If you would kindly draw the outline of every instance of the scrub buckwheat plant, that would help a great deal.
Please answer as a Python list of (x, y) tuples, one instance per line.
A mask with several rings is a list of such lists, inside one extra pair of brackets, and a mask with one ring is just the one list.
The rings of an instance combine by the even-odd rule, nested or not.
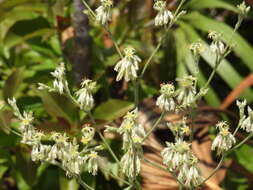
[[(177, 9), (173, 12), (167, 9), (167, 5), (165, 0), (155, 0), (153, 7), (156, 13), (154, 20), (154, 26), (165, 31), (160, 39), (157, 46), (148, 58), (146, 62), (142, 64), (142, 61), (134, 47), (126, 45), (123, 52), (114, 39), (107, 25), (111, 20), (111, 12), (114, 4), (112, 0), (100, 0), (100, 4), (97, 9), (93, 10), (85, 0), (82, 0), (87, 10), (84, 14), (88, 14), (91, 21), (102, 26), (111, 38), (118, 54), (120, 58), (115, 64), (114, 70), (117, 82), (123, 80), (134, 88), (135, 107), (124, 116), (121, 125), (118, 126), (114, 123), (109, 123), (105, 126), (105, 132), (116, 133), (122, 137), (122, 150), (123, 154), (121, 158), (115, 153), (106, 140), (93, 115), (92, 110), (96, 103), (93, 95), (97, 88), (96, 82), (89, 79), (85, 79), (81, 82), (80, 87), (76, 92), (71, 92), (66, 76), (66, 65), (61, 62), (51, 75), (54, 79), (52, 87), (39, 82), (39, 90), (58, 93), (65, 96), (85, 114), (89, 117), (90, 123), (83, 126), (76, 138), (65, 133), (53, 132), (49, 134), (45, 134), (35, 127), (36, 119), (31, 112), (23, 111), (22, 113), (17, 106), (15, 98), (7, 100), (12, 108), (14, 114), (20, 122), (20, 130), (21, 142), (31, 147), (31, 157), (33, 161), (38, 162), (47, 163), (58, 166), (63, 169), (68, 177), (77, 179), (84, 189), (92, 190), (93, 188), (84, 182), (80, 175), (85, 171), (95, 176), (100, 169), (99, 162), (102, 158), (100, 151), (107, 151), (115, 161), (123, 175), (115, 176), (109, 171), (109, 175), (120, 181), (126, 189), (142, 189), (140, 174), (142, 161), (152, 164), (153, 163), (143, 158), (143, 144), (149, 136), (157, 127), (168, 112), (186, 113), (181, 122), (171, 123), (167, 124), (168, 129), (174, 134), (174, 142), (166, 142), (166, 146), (160, 153), (167, 171), (173, 175), (181, 188), (191, 190), (200, 188), (208, 180), (215, 175), (222, 165), (225, 159), (231, 152), (239, 147), (253, 136), (253, 112), (251, 108), (247, 106), (246, 100), (236, 102), (240, 112), (240, 119), (237, 127), (233, 132), (228, 121), (221, 121), (216, 124), (217, 134), (213, 140), (211, 148), (215, 153), (219, 162), (217, 166), (209, 176), (204, 179), (198, 166), (199, 161), (192, 151), (192, 143), (195, 131), (194, 126), (190, 127), (186, 125), (186, 120), (190, 118), (194, 121), (194, 114), (186, 114), (189, 113), (194, 113), (200, 100), (208, 93), (208, 87), (222, 61), (231, 51), (235, 44), (232, 44), (233, 34), (230, 41), (224, 41), (221, 33), (214, 31), (209, 32), (208, 37), (210, 40), (210, 48), (215, 57), (215, 65), (206, 83), (200, 88), (197, 87), (198, 69), (196, 69), (195, 76), (187, 75), (181, 78), (176, 79), (177, 84), (169, 83), (163, 83), (160, 87), (160, 94), (156, 102), (157, 107), (161, 110), (161, 115), (149, 130), (145, 132), (144, 128), (138, 121), (139, 91), (140, 83), (144, 75), (154, 56), (158, 51), (164, 42), (169, 30), (182, 18), (187, 11), (181, 10), (186, 0), (180, 0)], [(206, 51), (205, 46), (199, 40), (189, 46), (195, 61), (195, 65), (197, 68), (200, 58), (200, 54)], [(250, 9), (243, 3), (236, 8), (238, 8), (238, 20), (234, 28), (234, 33), (238, 30), (243, 20), (247, 15)], [(240, 142), (235, 137), (239, 129), (246, 131), (249, 135)], [(98, 143), (95, 136), (99, 137), (102, 143)]]

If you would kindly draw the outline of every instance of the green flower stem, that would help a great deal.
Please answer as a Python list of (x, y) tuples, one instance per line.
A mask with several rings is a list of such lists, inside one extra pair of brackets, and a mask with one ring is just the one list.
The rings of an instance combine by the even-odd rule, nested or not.
[(207, 181), (214, 176), (221, 167), (223, 164), (225, 157), (225, 156), (228, 154), (224, 153), (221, 158), (221, 159), (216, 167), (212, 172), (206, 179), (202, 181), (202, 183), (197, 186), (200, 186), (206, 182)]
[(82, 0), (82, 1), (84, 5), (88, 10), (95, 19), (96, 17), (96, 13), (93, 11), (85, 0)]
[[(123, 58), (123, 54), (122, 54), (120, 49), (115, 39), (114, 39), (112, 34), (109, 29), (107, 25), (102, 25), (105, 30), (108, 34), (112, 41), (114, 45), (116, 50), (120, 56), (121, 60)], [(85, 0), (82, 0), (82, 1), (85, 6), (89, 11), (94, 18), (96, 18), (96, 13), (93, 11)]]
[[(110, 146), (107, 142), (103, 135), (100, 131), (96, 129), (96, 130), (99, 135), (99, 136), (103, 142), (110, 153), (117, 163), (119, 164), (120, 162), (119, 160), (113, 151)], [(86, 111), (86, 112), (94, 125), (96, 125), (96, 122), (93, 117), (90, 111)]]
[(104, 169), (103, 168), (103, 172), (107, 173), (109, 175), (113, 178), (120, 181), (125, 184), (128, 185), (132, 185), (127, 181), (125, 180), (120, 177), (115, 175), (111, 172)]
[[(143, 78), (145, 72), (151, 61), (157, 52), (160, 48), (166, 36), (168, 31), (173, 25), (175, 21), (174, 19), (171, 19), (169, 24), (164, 34), (159, 41), (159, 42), (149, 58), (148, 59), (144, 66), (144, 67), (141, 73), (140, 78)], [(175, 12), (174, 18), (178, 18), (177, 17), (181, 8), (185, 1), (186, 0), (181, 0), (180, 3)]]
[(238, 148), (251, 138), (253, 137), (253, 134), (248, 135), (244, 140), (243, 140), (238, 144), (235, 146), (230, 150), (229, 150), (228, 154), (229, 153)]
[(139, 82), (140, 81), (136, 80), (132, 83), (134, 84), (134, 97), (135, 107), (137, 107), (139, 102)]
[(239, 129), (240, 129), (241, 125), (240, 120), (239, 123), (236, 128), (234, 132), (233, 133), (234, 138), (235, 136)]
[(84, 182), (81, 178), (81, 176), (77, 176), (76, 178), (79, 184), (84, 188), (88, 190), (96, 190), (94, 189)]
[(155, 129), (164, 117), (166, 112), (164, 111), (163, 111), (159, 118), (158, 118), (152, 128), (148, 131), (146, 135), (143, 139), (142, 142), (144, 142), (150, 135)]
[(233, 151), (238, 148), (251, 138), (253, 137), (253, 134), (248, 135), (243, 141), (242, 141), (231, 149), (223, 154), (220, 161), (219, 162), (217, 166), (209, 176), (202, 182), (199, 186), (203, 184), (207, 181), (214, 176), (221, 167), (223, 164), (224, 160), (227, 155)]
[(104, 28), (108, 34), (113, 43), (114, 46), (121, 59), (123, 59), (123, 54), (122, 54), (120, 49), (117, 43), (109, 29), (108, 26), (104, 25), (103, 26)]
[[(74, 175), (74, 176), (80, 185), (87, 190), (96, 190), (94, 189), (87, 184), (83, 181), (80, 175)], [(54, 162), (56, 163), (49, 163), (55, 165), (62, 169), (62, 170), (66, 171), (64, 167), (58, 162)]]
[[(108, 150), (117, 163), (119, 164), (120, 162), (119, 160), (111, 148), (110, 145), (109, 145), (104, 137), (98, 129), (95, 129), (102, 141), (105, 145)], [(69, 89), (67, 85), (65, 85), (65, 88), (67, 97), (69, 97), (75, 105), (79, 107), (79, 104), (71, 94)], [(93, 125), (97, 125), (95, 120), (92, 115), (90, 111), (84, 110), (88, 115), (90, 119), (93, 124)]]

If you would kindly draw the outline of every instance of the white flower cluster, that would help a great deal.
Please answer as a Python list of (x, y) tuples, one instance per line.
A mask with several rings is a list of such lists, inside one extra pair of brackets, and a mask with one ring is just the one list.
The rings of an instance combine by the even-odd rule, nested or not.
[(158, 13), (155, 18), (155, 25), (158, 26), (167, 25), (169, 21), (169, 20), (173, 19), (173, 13), (172, 15), (171, 11), (167, 10), (166, 3), (166, 1), (162, 0), (157, 0), (154, 4), (153, 8), (157, 11), (158, 11)]
[(179, 83), (180, 89), (179, 87), (177, 94), (178, 92), (177, 98), (178, 104), (180, 104), (182, 108), (189, 106), (194, 103), (195, 103), (194, 99), (196, 95), (196, 83), (197, 79), (194, 77), (190, 75), (191, 76), (186, 76), (182, 78), (178, 78), (177, 80)]
[(247, 104), (246, 100), (245, 100), (242, 102), (237, 101), (237, 106), (239, 107), (240, 113), (240, 119), (239, 124), (240, 128), (244, 130), (249, 133), (253, 133), (253, 111), (249, 106), (247, 107), (248, 115), (247, 117), (244, 113), (245, 113), (245, 108)]
[(221, 56), (225, 54), (226, 48), (225, 50), (225, 45), (221, 38), (222, 36), (222, 34), (215, 31), (211, 31), (208, 35), (208, 36), (212, 41), (211, 45), (210, 46), (212, 52), (216, 53), (216, 55)]
[(185, 116), (182, 120), (170, 123), (167, 123), (168, 128), (169, 128), (175, 137), (177, 139), (181, 139), (185, 136), (189, 136), (191, 132), (191, 130), (189, 126), (187, 126), (186, 122), (186, 118)]
[(178, 180), (182, 183), (187, 187), (195, 187), (202, 183), (202, 179), (199, 169), (197, 167), (197, 159), (193, 154), (190, 147), (190, 144), (182, 140), (182, 138), (178, 138), (175, 143), (170, 143), (166, 142), (167, 146), (161, 153), (161, 154), (163, 158), (163, 162), (173, 174), (177, 176)]
[(186, 76), (182, 78), (178, 78), (177, 80), (179, 83), (179, 88), (176, 92), (173, 84), (161, 84), (161, 88), (160, 91), (161, 95), (157, 98), (156, 104), (161, 110), (166, 111), (176, 111), (176, 112), (183, 108), (183, 109), (188, 107), (194, 104), (197, 99), (195, 99), (197, 94), (196, 91), (196, 83), (197, 79), (195, 77), (191, 76)]
[(139, 174), (140, 170), (140, 166), (142, 155), (142, 149), (141, 145), (144, 138), (146, 136), (144, 128), (139, 124), (137, 122), (138, 113), (137, 109), (127, 113), (120, 127), (119, 128), (111, 127), (107, 127), (106, 131), (115, 131), (119, 133), (123, 136), (123, 148), (126, 152), (123, 156), (121, 160), (121, 164), (123, 173), (130, 178), (134, 178)]
[(226, 122), (222, 121), (223, 122), (219, 122), (216, 126), (218, 128), (219, 132), (215, 139), (214, 140), (212, 144), (211, 150), (217, 150), (217, 154), (219, 155), (227, 151), (232, 148), (232, 147), (236, 142), (235, 138), (229, 131), (229, 126)]
[(156, 102), (156, 105), (159, 106), (160, 109), (164, 111), (175, 111), (176, 107), (176, 104), (174, 99), (175, 93), (175, 88), (173, 84), (161, 84), (161, 88), (160, 91), (161, 95), (158, 98)]
[(66, 86), (68, 86), (68, 84), (66, 80), (65, 79), (65, 67), (64, 63), (60, 63), (59, 66), (57, 66), (54, 72), (51, 72), (51, 74), (55, 79), (53, 83), (53, 88), (48, 86), (41, 83), (39, 83), (39, 88), (37, 89), (42, 90), (44, 90), (45, 89), (51, 91), (56, 91), (60, 93), (61, 94), (63, 94)]
[(114, 69), (114, 70), (118, 72), (118, 74), (116, 80), (116, 81), (120, 81), (123, 77), (127, 82), (131, 80), (134, 81), (137, 77), (137, 72), (139, 69), (138, 63), (142, 61), (141, 60), (136, 54), (135, 56), (135, 49), (131, 47), (127, 47), (129, 48), (125, 48), (124, 51), (125, 57), (120, 60), (116, 65)]
[(113, 5), (113, 2), (110, 0), (99, 0), (101, 1), (101, 5), (95, 10), (96, 14), (96, 20), (103, 25), (107, 23), (109, 20), (110, 22), (111, 16), (111, 9)]
[(250, 6), (246, 6), (245, 2), (244, 1), (239, 5), (237, 7), (239, 11), (239, 14), (244, 17), (246, 17), (250, 10)]
[(92, 109), (94, 105), (94, 99), (92, 94), (96, 87), (96, 82), (92, 82), (94, 81), (88, 79), (84, 79), (81, 84), (81, 89), (78, 90), (75, 94), (77, 98), (77, 100), (74, 99), (70, 93), (70, 91), (68, 87), (68, 83), (65, 78), (65, 68), (64, 63), (61, 63), (55, 70), (55, 71), (51, 73), (55, 78), (54, 82), (53, 83), (53, 87), (50, 87), (44, 84), (40, 83), (38, 89), (41, 90), (56, 91), (60, 93), (60, 94), (64, 94), (71, 97), (74, 101), (78, 102), (77, 103), (81, 110), (82, 109), (86, 111), (88, 111)]
[(85, 166), (90, 174), (96, 175), (98, 168), (98, 156), (97, 151), (101, 150), (101, 146), (98, 146), (90, 148), (89, 144), (93, 139), (95, 132), (94, 128), (86, 126), (82, 129), (81, 141), (85, 146), (81, 151), (78, 143), (76, 138), (71, 139), (64, 133), (52, 133), (49, 140), (52, 142), (49, 144), (43, 144), (42, 141), (45, 135), (34, 128), (32, 124), (34, 118), (33, 117), (31, 112), (25, 112), (21, 114), (16, 104), (16, 100), (13, 99), (8, 101), (14, 111), (14, 114), (18, 117), (21, 122), (22, 143), (26, 144), (32, 147), (31, 156), (32, 160), (35, 161), (48, 162), (52, 164), (60, 164), (65, 171), (67, 176), (74, 177), (81, 174), (82, 171)]
[(77, 101), (80, 105), (80, 108), (86, 110), (90, 110), (94, 105), (94, 100), (92, 94), (92, 93), (96, 87), (96, 82), (94, 82), (88, 79), (82, 81), (81, 86), (82, 88), (76, 92), (77, 100)]

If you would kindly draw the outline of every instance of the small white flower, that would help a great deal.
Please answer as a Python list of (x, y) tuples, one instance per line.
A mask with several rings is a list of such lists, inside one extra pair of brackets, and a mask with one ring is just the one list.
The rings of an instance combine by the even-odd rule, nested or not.
[(177, 80), (179, 83), (180, 87), (177, 93), (178, 93), (177, 98), (178, 103), (184, 108), (185, 107), (189, 106), (191, 104), (195, 103), (194, 100), (194, 99), (196, 95), (196, 78), (192, 76), (185, 76), (185, 77), (177, 79)]
[(111, 18), (111, 8), (113, 4), (114, 3), (110, 0), (101, 0), (101, 6), (100, 6), (95, 10), (96, 14), (96, 20), (103, 25), (107, 23)]
[(225, 52), (225, 46), (223, 42), (221, 41), (214, 41), (210, 46), (211, 51), (220, 55), (224, 54)]
[(190, 148), (190, 144), (189, 144), (181, 139), (177, 139), (176, 143), (167, 143), (166, 142), (167, 146), (161, 153), (161, 154), (163, 158), (163, 163), (171, 170), (173, 170), (181, 166), (182, 166), (182, 164), (188, 161), (191, 154)]
[(124, 78), (127, 82), (131, 80), (135, 80), (137, 77), (137, 72), (139, 69), (138, 63), (142, 61), (141, 60), (136, 54), (135, 56), (135, 49), (131, 48), (133, 47), (129, 47), (124, 49), (125, 57), (118, 62), (115, 67), (114, 70), (118, 72), (118, 74), (116, 80), (116, 81), (120, 81), (124, 76)]
[(158, 98), (156, 102), (156, 105), (159, 106), (160, 109), (166, 111), (174, 111), (176, 107), (176, 104), (174, 100), (175, 90), (175, 89), (174, 85), (170, 84), (162, 84), (161, 87), (160, 91), (161, 95)]
[(247, 17), (247, 13), (248, 14), (250, 10), (250, 6), (247, 7), (244, 1), (239, 5), (237, 7), (239, 10), (239, 14), (245, 17), (246, 15)]
[(189, 48), (193, 53), (194, 56), (199, 56), (203, 51), (204, 53), (205, 47), (201, 42), (194, 42), (196, 43), (192, 43)]
[(200, 172), (198, 168), (197, 167), (197, 159), (196, 157), (192, 155), (193, 157), (183, 164), (183, 166), (179, 169), (178, 180), (179, 180), (187, 187), (195, 187), (199, 185), (200, 185), (203, 180), (202, 175), (201, 177)]
[(234, 137), (229, 131), (229, 126), (225, 123), (227, 122), (221, 122), (216, 125), (219, 130), (219, 132), (215, 139), (214, 140), (212, 144), (212, 145), (211, 149), (213, 150), (217, 149), (217, 154), (220, 155), (222, 153), (227, 151), (232, 148), (232, 147), (236, 142), (235, 138)]
[[(53, 83), (53, 85), (54, 89), (58, 91), (61, 94), (63, 94), (65, 85), (67, 85), (67, 81), (64, 79), (65, 73), (65, 67), (64, 63), (60, 63), (58, 67), (56, 68), (54, 72), (51, 72), (51, 74), (55, 79)], [(45, 85), (43, 85), (39, 84), (39, 89), (48, 89), (50, 91), (54, 91), (49, 87), (48, 87)]]
[(95, 129), (91, 127), (88, 125), (86, 125), (82, 130), (82, 135), (81, 142), (86, 145), (87, 144), (92, 140), (95, 134)]
[(247, 118), (242, 121), (241, 125), (241, 129), (245, 130), (246, 132), (251, 133), (249, 132), (253, 133), (253, 112), (251, 108), (249, 106), (248, 109), (248, 114), (249, 116)]
[(62, 79), (64, 77), (65, 73), (65, 67), (64, 63), (60, 63), (59, 66), (57, 66), (54, 72), (51, 72), (51, 75), (56, 78), (58, 79)]
[(120, 162), (121, 166), (122, 166), (122, 170), (125, 175), (130, 178), (134, 178), (140, 173), (141, 165), (141, 158), (137, 151), (135, 151), (131, 148), (129, 148), (129, 149), (123, 156)]
[(97, 174), (98, 166), (98, 157), (97, 152), (93, 151), (88, 155), (88, 162), (87, 164), (88, 172), (92, 174), (92, 175), (96, 175)]
[(224, 54), (226, 49), (225, 50), (225, 45), (221, 38), (222, 36), (222, 34), (215, 31), (211, 31), (210, 33), (209, 31), (208, 38), (212, 39), (212, 42), (210, 46), (211, 51), (217, 54), (218, 55), (222, 55)]
[(92, 95), (92, 91), (96, 88), (96, 82), (92, 82), (91, 80), (87, 79), (85, 81), (84, 79), (81, 85), (82, 88), (76, 92), (77, 100), (77, 101), (80, 105), (81, 110), (82, 109), (89, 110), (94, 106), (94, 100)]
[(158, 13), (155, 18), (155, 25), (158, 26), (167, 25), (169, 21), (169, 20), (173, 19), (173, 15), (170, 11), (166, 9), (166, 1), (163, 0), (159, 0), (155, 2), (153, 8), (154, 6), (154, 9), (158, 11)]

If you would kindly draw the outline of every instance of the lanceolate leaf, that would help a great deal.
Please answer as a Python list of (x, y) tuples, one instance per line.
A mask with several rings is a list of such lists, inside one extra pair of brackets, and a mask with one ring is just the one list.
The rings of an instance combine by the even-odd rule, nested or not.
[(186, 6), (187, 8), (196, 9), (214, 8), (221, 8), (229, 10), (236, 12), (238, 12), (238, 9), (234, 6), (226, 2), (219, 0), (191, 0)]
[(101, 120), (111, 121), (122, 116), (130, 110), (134, 108), (134, 104), (131, 102), (124, 101), (116, 99), (111, 99), (97, 107), (94, 113), (94, 117), (97, 119), (103, 119)]
[(74, 125), (77, 124), (78, 120), (78, 110), (72, 102), (67, 97), (59, 95), (58, 93), (48, 92), (43, 91), (39, 91), (41, 97), (45, 108), (48, 113), (53, 117), (58, 118), (56, 117), (64, 118), (70, 122), (70, 124)]
[(18, 69), (14, 69), (12, 73), (8, 78), (5, 83), (3, 90), (3, 95), (6, 100), (9, 98), (12, 98), (18, 89), (18, 88), (22, 82), (23, 80), (23, 69), (21, 68), (16, 68)]

